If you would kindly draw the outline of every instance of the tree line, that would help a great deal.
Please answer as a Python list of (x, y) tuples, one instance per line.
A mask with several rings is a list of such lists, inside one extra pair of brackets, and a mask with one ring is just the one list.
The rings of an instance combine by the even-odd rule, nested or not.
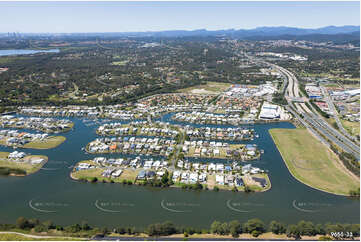
[[(150, 224), (145, 228), (137, 228), (133, 226), (124, 226), (116, 227), (111, 229), (106, 227), (93, 227), (86, 222), (77, 223), (72, 225), (66, 226), (57, 225), (50, 220), (41, 222), (39, 219), (28, 219), (20, 216), (16, 221), (16, 224), (0, 224), (0, 231), (21, 230), (25, 232), (33, 232), (37, 233), (46, 232), (57, 231), (56, 234), (64, 236), (85, 237), (100, 236), (100, 237), (109, 235), (111, 233), (115, 233), (123, 235), (140, 235), (144, 233), (151, 237), (162, 236), (167, 236), (175, 234), (183, 234), (184, 237), (194, 234), (199, 234), (230, 235), (234, 238), (238, 237), (242, 234), (250, 234), (254, 237), (257, 237), (264, 233), (270, 232), (277, 235), (285, 235), (289, 238), (300, 239), (304, 236), (312, 236), (321, 235), (320, 239), (330, 240), (336, 236), (347, 235), (347, 238), (354, 238), (360, 236), (360, 224), (345, 224), (337, 223), (315, 224), (312, 222), (302, 220), (295, 224), (288, 224), (273, 220), (267, 226), (262, 220), (255, 218), (242, 223), (238, 220), (226, 222), (214, 221), (209, 228), (197, 228), (189, 226), (180, 226), (168, 221), (161, 223)], [(336, 239), (342, 239), (340, 236)]]

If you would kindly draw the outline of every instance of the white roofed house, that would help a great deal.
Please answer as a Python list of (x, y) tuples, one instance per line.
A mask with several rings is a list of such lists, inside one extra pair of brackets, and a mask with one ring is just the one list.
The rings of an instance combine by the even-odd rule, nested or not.
[(189, 182), (192, 183), (196, 183), (198, 180), (198, 174), (194, 172), (195, 173), (190, 173), (189, 178)]
[(215, 156), (219, 156), (220, 154), (220, 150), (218, 149), (214, 149), (213, 152), (214, 157)]
[(223, 172), (224, 170), (224, 164), (221, 163), (217, 163), (216, 166), (216, 171), (219, 172)]
[(184, 183), (188, 183), (189, 179), (188, 181), (189, 177), (189, 172), (183, 172), (181, 176), (181, 181)]
[(216, 169), (216, 165), (214, 163), (210, 163), (208, 166), (208, 171), (215, 171)]
[(242, 166), (242, 174), (245, 174), (250, 172), (252, 168), (251, 164), (247, 164), (249, 165)]
[(112, 173), (113, 178), (114, 177), (119, 177), (123, 171), (120, 169), (117, 170)]
[(172, 179), (174, 182), (178, 180), (181, 174), (181, 171), (177, 170), (176, 170), (173, 172)]
[(201, 173), (199, 176), (199, 182), (205, 182), (207, 179), (207, 174), (205, 173)]
[(23, 152), (15, 151), (11, 153), (8, 155), (9, 160), (10, 159), (20, 159), (24, 158), (26, 154)]
[(224, 185), (224, 176), (222, 175), (216, 174), (216, 183), (222, 185)]
[(91, 165), (88, 163), (80, 163), (77, 168), (79, 170), (84, 170), (89, 169)]

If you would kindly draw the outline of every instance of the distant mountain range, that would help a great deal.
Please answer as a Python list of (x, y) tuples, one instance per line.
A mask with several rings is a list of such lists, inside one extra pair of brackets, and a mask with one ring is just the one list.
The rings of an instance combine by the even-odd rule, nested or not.
[(153, 32), (144, 32), (122, 33), (122, 34), (142, 36), (169, 37), (199, 36), (227, 36), (239, 38), (245, 38), (253, 36), (270, 36), (291, 35), (295, 36), (299, 35), (320, 34), (325, 34), (329, 35), (338, 34), (348, 34), (360, 31), (360, 26), (353, 26), (349, 25), (347, 26), (329, 26), (321, 28), (313, 29), (300, 28), (290, 27), (260, 27), (253, 29), (241, 29), (237, 30), (233, 29), (223, 30), (209, 31), (205, 29), (193, 30), (194, 31), (178, 30), (165, 31)]
[[(259, 40), (284, 39), (297, 40), (324, 41), (335, 41), (340, 42), (344, 41), (351, 42), (360, 41), (360, 26), (347, 25), (345, 26), (330, 26), (312, 29), (308, 28), (284, 27), (285, 26), (275, 27), (260, 27), (252, 29), (243, 29), (211, 30), (201, 29), (188, 31), (188, 30), (151, 31), (145, 32), (123, 32), (91, 33), (59, 33), (55, 34), (47, 33), (19, 33), (23, 36), (72, 36), (95, 37), (152, 37), (156, 38), (179, 37), (228, 37), (240, 39)], [(9, 33), (2, 33), (0, 36), (6, 37)]]

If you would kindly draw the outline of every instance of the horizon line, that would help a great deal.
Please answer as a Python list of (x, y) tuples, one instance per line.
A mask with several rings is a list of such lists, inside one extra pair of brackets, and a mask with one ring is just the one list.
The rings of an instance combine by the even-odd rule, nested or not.
[(138, 31), (121, 31), (91, 32), (26, 32), (14, 31), (0, 32), (0, 34), (14, 33), (23, 34), (91, 34), (112, 33), (154, 33), (161, 32), (180, 31), (184, 31), (188, 32), (199, 31), (201, 30), (211, 32), (224, 31), (228, 31), (232, 30), (236, 31), (243, 30), (255, 30), (259, 28), (278, 28), (282, 27), (287, 28), (291, 28), (309, 30), (315, 30), (324, 28), (329, 27), (359, 27), (360, 29), (360, 25), (354, 25), (350, 24), (348, 25), (328, 25), (321, 27), (316, 27), (312, 28), (308, 27), (298, 27), (282, 25), (274, 26), (266, 26), (264, 25), (252, 28), (229, 28), (213, 30), (210, 30), (206, 28), (193, 29), (189, 30), (185, 29), (170, 29), (160, 30)]

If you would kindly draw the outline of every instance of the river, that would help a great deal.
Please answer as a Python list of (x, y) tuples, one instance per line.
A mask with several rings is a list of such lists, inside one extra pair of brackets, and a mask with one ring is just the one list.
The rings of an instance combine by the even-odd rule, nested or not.
[(40, 53), (58, 53), (59, 49), (40, 50), (22, 49), (6, 49), (4, 50), (0, 50), (0, 56), (4, 56), (19, 55), (26, 55)]
[[(114, 227), (121, 225), (129, 225), (142, 227), (152, 223), (170, 220), (177, 224), (198, 227), (208, 227), (214, 220), (227, 221), (237, 219), (243, 222), (251, 218), (259, 218), (267, 223), (274, 219), (286, 223), (295, 223), (301, 220), (309, 220), (315, 223), (337, 222), (348, 223), (359, 223), (360, 217), (360, 208), (359, 201), (344, 197), (330, 194), (313, 189), (294, 179), (285, 165), (268, 131), (272, 128), (295, 128), (292, 124), (287, 122), (251, 125), (260, 137), (243, 143), (256, 143), (264, 152), (260, 160), (250, 162), (255, 166), (269, 171), (272, 188), (268, 192), (247, 194), (242, 192), (235, 193), (230, 191), (190, 191), (174, 188), (155, 188), (132, 185), (111, 184), (99, 183), (94, 184), (75, 181), (70, 178), (71, 167), (79, 161), (96, 157), (96, 155), (86, 154), (80, 149), (97, 137), (95, 131), (99, 124), (90, 125), (92, 122), (85, 122), (80, 118), (70, 118), (75, 124), (74, 130), (64, 134), (67, 139), (63, 144), (56, 148), (48, 150), (35, 150), (27, 149), (23, 151), (49, 156), (49, 162), (37, 173), (24, 177), (0, 177), (0, 223), (15, 223), (16, 219), (21, 216), (43, 220), (51, 220), (58, 224), (66, 225), (86, 221), (92, 225)], [(161, 120), (173, 123), (178, 123), (170, 120), (171, 114), (167, 114)], [(0, 147), (0, 151), (11, 151), (12, 149), (5, 147)], [(121, 154), (104, 156), (122, 157)], [(216, 125), (216, 127), (231, 127), (226, 125)]]

